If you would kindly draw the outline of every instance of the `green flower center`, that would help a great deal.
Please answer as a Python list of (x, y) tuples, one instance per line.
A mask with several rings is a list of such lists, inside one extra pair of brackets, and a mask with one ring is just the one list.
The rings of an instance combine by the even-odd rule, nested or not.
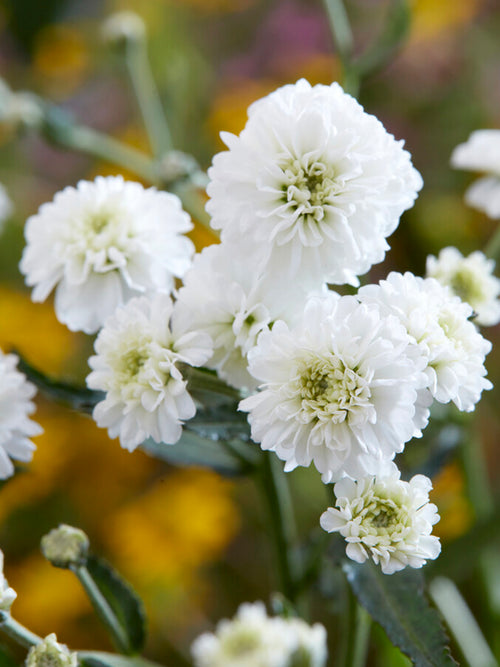
[(324, 207), (333, 203), (335, 196), (339, 193), (340, 189), (335, 179), (335, 172), (332, 166), (319, 161), (309, 162), (307, 157), (291, 160), (281, 166), (284, 177), (282, 187), (282, 201), (291, 205), (298, 215), (319, 223), (325, 216)]

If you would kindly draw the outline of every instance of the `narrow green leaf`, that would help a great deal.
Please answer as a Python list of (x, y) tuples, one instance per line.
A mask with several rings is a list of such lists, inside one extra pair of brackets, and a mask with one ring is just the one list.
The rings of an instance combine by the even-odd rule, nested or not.
[(142, 602), (130, 585), (105, 561), (95, 556), (89, 556), (86, 566), (90, 575), (111, 608), (127, 636), (131, 653), (139, 652), (143, 647), (146, 638), (145, 617)]
[(359, 602), (384, 629), (392, 643), (411, 659), (416, 667), (449, 667), (457, 664), (450, 654), (447, 637), (443, 628), (438, 612), (431, 607), (424, 594), (424, 580), (421, 572), (408, 569), (392, 575), (384, 575), (378, 567), (368, 562), (361, 564), (350, 561), (342, 563), (349, 583)]
[(165, 667), (158, 664), (140, 657), (131, 657), (121, 656), (117, 654), (94, 651), (78, 651), (79, 664), (85, 667)]
[(47, 376), (20, 357), (18, 365), (19, 370), (24, 373), (31, 382), (39, 389), (42, 394), (46, 396), (80, 411), (91, 413), (95, 405), (104, 398), (104, 393), (88, 389), (84, 387), (77, 387), (68, 383), (57, 381)]
[(232, 440), (212, 439), (201, 436), (185, 427), (180, 440), (175, 445), (169, 445), (162, 443), (156, 443), (151, 439), (146, 440), (141, 446), (144, 451), (154, 457), (172, 464), (180, 466), (195, 466), (208, 467), (226, 476), (234, 476), (246, 474), (252, 469), (252, 458), (261, 453), (255, 445), (234, 439)]

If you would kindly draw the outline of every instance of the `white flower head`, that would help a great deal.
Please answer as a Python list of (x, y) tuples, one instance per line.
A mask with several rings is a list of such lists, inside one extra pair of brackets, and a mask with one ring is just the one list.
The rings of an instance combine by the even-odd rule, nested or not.
[[(299, 619), (286, 619), (279, 617), (268, 617), (263, 602), (241, 604), (233, 620), (223, 620), (218, 623), (215, 634), (205, 633), (196, 639), (191, 648), (195, 667), (293, 667), (300, 664), (306, 664), (310, 667), (323, 667), (326, 660), (326, 631), (319, 623), (311, 627)], [(299, 656), (304, 662), (298, 662)]]
[(78, 657), (76, 652), (71, 652), (66, 645), (58, 643), (55, 633), (51, 633), (37, 645), (31, 647), (26, 660), (26, 667), (78, 667)]
[(14, 474), (14, 466), (11, 459), (26, 462), (31, 461), (35, 445), (31, 442), (30, 438), (42, 432), (42, 428), (28, 417), (35, 411), (35, 404), (30, 400), (36, 393), (35, 387), (27, 381), (25, 375), (17, 370), (18, 357), (12, 354), (5, 354), (0, 351), (0, 479), (4, 479)]
[(214, 341), (214, 354), (207, 366), (217, 370), (220, 377), (233, 386), (239, 388), (255, 389), (258, 382), (248, 371), (248, 353), (255, 346), (258, 335), (277, 319), (282, 319), (290, 324), (303, 309), (307, 293), (300, 285), (290, 285), (290, 281), (271, 280), (248, 268), (254, 266), (247, 253), (242, 253), (241, 248), (232, 244), (223, 243), (205, 248), (200, 255), (196, 256), (192, 267), (185, 277), (184, 287), (180, 289), (176, 305), (177, 317), (186, 329), (206, 331)]
[(64, 568), (69, 568), (72, 566), (79, 566), (85, 563), (87, 559), (89, 546), (89, 540), (86, 534), (82, 530), (66, 524), (61, 524), (42, 537), (41, 542), (41, 550), (45, 558), (57, 567)]
[(426, 269), (427, 276), (434, 278), (444, 285), (450, 287), (453, 293), (472, 306), (475, 314), (474, 321), (481, 325), (491, 326), (497, 324), (500, 320), (500, 280), (493, 275), (495, 264), (494, 260), (489, 260), (482, 252), (476, 251), (465, 258), (455, 247), (448, 247), (441, 250), (437, 258), (431, 255), (427, 258)]
[(312, 86), (303, 79), (292, 85), (287, 85), (251, 105), (247, 125), (238, 137), (227, 132), (221, 135), (229, 150), (215, 156), (209, 175), (207, 211), (212, 215), (212, 226), (222, 230), (222, 239), (258, 248), (261, 266), (274, 273), (302, 276), (321, 282), (358, 284), (356, 276), (366, 272), (373, 264), (382, 261), (388, 246), (385, 239), (395, 230), (402, 212), (411, 207), (422, 184), (421, 176), (412, 166), (409, 153), (389, 134), (375, 117), (364, 112), (363, 108), (337, 84)]
[(0, 232), (2, 231), (4, 223), (9, 217), (13, 211), (13, 205), (11, 200), (8, 195), (7, 191), (3, 184), (0, 183)]
[(252, 437), (263, 449), (275, 451), (279, 458), (286, 462), (285, 471), (314, 463), (326, 483), (346, 475), (356, 477), (378, 471), (382, 465), (403, 449), (405, 443), (413, 437), (418, 437), (428, 418), (427, 404), (419, 391), (427, 381), (422, 371), (426, 363), (396, 318), (381, 315), (377, 307), (364, 305), (351, 296), (339, 297), (331, 293), (323, 298), (313, 298), (308, 301), (300, 324), (291, 329), (282, 321), (276, 322), (271, 331), (261, 333), (256, 346), (249, 354), (249, 370), (261, 383), (261, 391), (240, 402), (240, 409), (249, 412)]
[(206, 362), (212, 352), (209, 335), (198, 332), (185, 332), (176, 325), (172, 301), (168, 295), (158, 294), (151, 298), (141, 297), (133, 299), (116, 311), (106, 322), (95, 342), (96, 355), (88, 359), (92, 370), (87, 379), (88, 388), (106, 391), (106, 397), (94, 409), (93, 416), (99, 426), (107, 428), (111, 438), (119, 436), (122, 447), (132, 451), (148, 437), (152, 437), (157, 443), (174, 444), (181, 437), (183, 421), (192, 418), (196, 411), (195, 405), (186, 388), (187, 383), (179, 369), (179, 364), (199, 366)]
[(451, 165), (455, 168), (486, 173), (487, 175), (474, 182), (465, 193), (465, 200), (471, 206), (485, 213), (492, 219), (500, 219), (500, 130), (489, 129), (474, 131), (466, 142), (459, 145), (454, 149), (451, 158)]
[(12, 604), (16, 597), (17, 597), (17, 593), (9, 586), (3, 572), (4, 560), (4, 554), (0, 549), (0, 611), (5, 612), (9, 612)]
[(113, 177), (97, 177), (94, 182), (80, 181), (76, 188), (68, 187), (56, 195), (53, 202), (42, 205), (38, 213), (28, 219), (25, 231), (27, 242), (20, 265), (28, 285), (34, 286), (32, 297), (34, 301), (44, 301), (55, 287), (55, 308), (58, 319), (71, 329), (95, 333), (116, 308), (135, 296), (157, 292), (169, 293), (174, 285), (174, 278), (183, 276), (191, 264), (194, 245), (183, 234), (193, 227), (188, 215), (183, 211), (179, 199), (174, 195), (151, 188), (145, 190), (140, 183), (126, 182), (121, 176)]
[(473, 315), (472, 307), (453, 294), (447, 286), (442, 285), (433, 278), (419, 278), (408, 272), (404, 274), (393, 272), (377, 285), (368, 285), (361, 288), (358, 295), (363, 302), (378, 305), (384, 313), (396, 315), (404, 326), (412, 339), (418, 346), (427, 361), (426, 373), (428, 381), (428, 389), (437, 402), (446, 403), (452, 401), (461, 411), (472, 411), (484, 389), (491, 389), (492, 385), (485, 377), (486, 371), (484, 364), (485, 357), (491, 349), (491, 343), (483, 338), (469, 318)]
[(389, 476), (365, 477), (356, 481), (345, 478), (335, 484), (336, 507), (327, 509), (320, 517), (321, 527), (328, 532), (339, 532), (347, 541), (346, 553), (349, 558), (361, 563), (370, 558), (388, 575), (407, 567), (420, 568), (429, 559), (436, 559), (441, 549), (438, 537), (431, 535), (433, 525), (439, 521), (437, 507), (429, 502), (429, 492), (432, 487), (430, 479), (422, 475), (416, 475), (408, 482), (400, 481), (398, 471)]

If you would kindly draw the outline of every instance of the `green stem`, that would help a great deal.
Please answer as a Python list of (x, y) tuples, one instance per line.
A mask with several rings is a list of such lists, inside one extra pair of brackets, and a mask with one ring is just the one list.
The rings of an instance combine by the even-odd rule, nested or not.
[(496, 261), (500, 258), (500, 224), (497, 229), (485, 247), (484, 250), (485, 255), (492, 259)]
[(67, 116), (53, 108), (47, 111), (44, 124), (41, 130), (43, 136), (50, 142), (58, 146), (87, 154), (99, 159), (116, 165), (134, 173), (141, 178), (151, 183), (157, 183), (158, 179), (155, 166), (151, 158), (141, 152), (118, 141), (107, 135), (103, 134), (85, 126), (81, 126), (75, 123)]
[(353, 65), (352, 61), (354, 41), (349, 19), (342, 0), (323, 0), (328, 17), (332, 33), (339, 56), (342, 64), (343, 74), (343, 86), (346, 92), (356, 96), (359, 90), (359, 76), (356, 69)]
[(238, 402), (242, 397), (239, 391), (228, 385), (216, 376), (198, 369), (186, 365), (181, 367), (181, 372), (188, 382), (188, 389), (193, 392), (200, 391), (213, 393), (231, 398)]
[(183, 185), (172, 188), (172, 192), (178, 196), (182, 200), (184, 209), (196, 220), (207, 229), (217, 238), (219, 232), (210, 226), (210, 217), (205, 209), (205, 199), (202, 193), (195, 187), (191, 184), (185, 186)]
[(270, 518), (275, 548), (275, 555), (277, 567), (279, 573), (281, 592), (290, 602), (295, 603), (297, 598), (296, 575), (296, 566), (293, 551), (296, 540), (296, 533), (291, 500), (288, 484), (281, 462), (273, 452), (266, 452), (264, 456), (261, 471), (261, 479), (263, 491), (267, 501), (267, 511)]
[(127, 636), (108, 602), (102, 594), (88, 570), (86, 566), (82, 566), (74, 567), (70, 568), (78, 578), (89, 598), (97, 614), (103, 623), (107, 628), (118, 650), (123, 654), (132, 654)]
[(494, 501), (491, 490), (487, 470), (482, 444), (477, 438), (471, 435), (464, 443), (462, 450), (462, 457), (469, 498), (473, 507), (478, 520), (484, 520), (490, 517), (494, 509)]
[(131, 41), (127, 43), (125, 54), (126, 63), (132, 85), (136, 96), (153, 152), (157, 158), (160, 158), (173, 148), (171, 135), (155, 82), (150, 67), (146, 49), (146, 43), (143, 39), (138, 41)]
[(345, 642), (344, 667), (364, 667), (366, 663), (371, 627), (371, 618), (364, 608), (360, 605), (349, 587), (349, 592), (348, 603), (349, 607), (348, 616), (348, 625)]
[(42, 641), (42, 638), (33, 633), (24, 626), (11, 617), (9, 613), (5, 612), (0, 612), (0, 631), (8, 636), (22, 646), (28, 649), (38, 644)]

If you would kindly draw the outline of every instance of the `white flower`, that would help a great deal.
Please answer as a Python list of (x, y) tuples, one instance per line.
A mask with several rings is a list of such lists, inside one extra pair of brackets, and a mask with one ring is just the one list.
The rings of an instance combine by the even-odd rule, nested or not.
[(249, 412), (252, 437), (263, 449), (275, 451), (279, 458), (286, 461), (285, 471), (289, 471), (299, 465), (308, 466), (312, 460), (326, 482), (348, 475), (354, 477), (378, 471), (380, 465), (394, 457), (412, 437), (421, 435), (421, 429), (427, 424), (428, 410), (418, 390), (425, 385), (426, 378), (421, 371), (426, 365), (396, 317), (382, 317), (377, 307), (360, 304), (353, 296), (338, 297), (330, 293), (327, 297), (311, 299), (306, 306), (301, 324), (290, 330), (284, 322), (276, 322), (271, 331), (262, 331), (255, 348), (249, 352), (249, 371), (262, 382), (260, 392), (243, 400), (239, 409)]
[(376, 304), (385, 312), (398, 317), (427, 360), (426, 374), (428, 379), (428, 388), (433, 397), (442, 404), (453, 401), (459, 410), (472, 411), (484, 389), (491, 389), (492, 385), (485, 377), (484, 358), (491, 349), (491, 343), (482, 337), (472, 322), (467, 319), (474, 314), (471, 306), (463, 302), (446, 287), (433, 278), (424, 279), (407, 272), (403, 274), (393, 272), (377, 285), (368, 285), (361, 288), (358, 295), (362, 302)]
[(26, 462), (31, 461), (35, 445), (31, 442), (30, 438), (43, 432), (40, 426), (31, 420), (28, 415), (34, 413), (35, 407), (30, 399), (36, 394), (36, 389), (16, 367), (18, 360), (17, 356), (10, 354), (5, 355), (0, 350), (0, 479), (4, 479), (14, 474), (14, 467), (11, 459)]
[(207, 211), (212, 215), (212, 226), (222, 230), (222, 238), (249, 247), (251, 243), (258, 249), (261, 265), (274, 273), (291, 276), (300, 272), (301, 279), (357, 284), (357, 275), (364, 273), (375, 263), (382, 261), (388, 246), (385, 240), (397, 227), (402, 212), (411, 207), (422, 184), (421, 176), (411, 165), (410, 156), (374, 116), (365, 113), (360, 105), (337, 84), (313, 86), (303, 79), (292, 85), (287, 85), (251, 105), (248, 111), (249, 120), (239, 137), (226, 132), (221, 135), (229, 150), (215, 156), (209, 175)]
[(3, 572), (4, 560), (4, 554), (0, 549), (0, 611), (5, 612), (9, 612), (12, 604), (16, 597), (17, 597), (17, 593), (11, 588), (10, 588), (6, 579)]
[(27, 246), (24, 251), (20, 266), (28, 285), (34, 286), (32, 297), (34, 301), (44, 301), (55, 287), (55, 308), (57, 317), (72, 330), (82, 330), (88, 333), (95, 333), (114, 310), (134, 296), (172, 291), (174, 277), (182, 277), (190, 266), (193, 247), (192, 242), (181, 234), (193, 228), (189, 217), (181, 208), (180, 200), (176, 196), (150, 188), (145, 190), (140, 183), (128, 182), (119, 177), (97, 177), (95, 182), (80, 181), (76, 188), (68, 187), (54, 197), (54, 201), (43, 205), (37, 214), (28, 219), (26, 227)]
[(429, 492), (432, 487), (430, 479), (422, 475), (416, 475), (408, 482), (399, 480), (399, 471), (387, 477), (365, 477), (356, 481), (345, 478), (335, 484), (336, 508), (329, 508), (321, 515), (320, 522), (322, 528), (328, 532), (339, 532), (347, 541), (346, 553), (349, 558), (361, 563), (370, 558), (388, 575), (407, 567), (420, 568), (429, 559), (436, 559), (441, 549), (438, 537), (431, 535), (433, 525), (439, 521), (437, 507), (429, 502)]
[(253, 389), (259, 384), (247, 370), (248, 363), (247, 358), (248, 352), (255, 346), (258, 334), (278, 318), (290, 323), (302, 311), (307, 293), (298, 285), (290, 285), (290, 281), (270, 280), (253, 270), (253, 264), (247, 254), (243, 254), (238, 246), (223, 243), (205, 248), (194, 260), (193, 266), (184, 279), (184, 286), (179, 292), (176, 310), (178, 320), (185, 329), (206, 331), (214, 342), (214, 354), (207, 366), (218, 371), (219, 376), (235, 387)]
[(38, 644), (30, 648), (26, 661), (26, 667), (78, 667), (78, 657), (76, 652), (71, 652), (65, 645), (58, 643), (55, 633), (51, 633)]
[[(285, 619), (278, 617), (268, 617), (263, 602), (241, 604), (233, 620), (223, 620), (218, 623), (215, 634), (205, 633), (196, 639), (191, 648), (195, 667), (292, 667), (299, 664), (311, 667), (324, 667), (326, 660), (326, 631), (319, 623), (311, 627), (299, 619)], [(297, 662), (300, 656), (304, 662)]]
[(453, 167), (461, 169), (482, 172), (489, 174), (474, 182), (465, 193), (465, 200), (471, 206), (485, 213), (494, 220), (500, 218), (500, 130), (475, 130), (466, 142), (457, 146), (454, 150), (451, 157), (451, 163)]
[(62, 568), (69, 568), (72, 566), (79, 566), (85, 563), (88, 555), (89, 544), (89, 540), (86, 534), (82, 530), (66, 524), (61, 524), (42, 537), (40, 546), (42, 553), (46, 559), (50, 561), (52, 565)]
[(8, 217), (12, 214), (13, 209), (13, 205), (8, 195), (6, 188), (0, 183), (0, 233), (3, 228), (3, 224)]
[(495, 264), (494, 260), (489, 260), (482, 252), (476, 251), (465, 258), (455, 247), (447, 247), (440, 251), (438, 258), (431, 255), (427, 259), (426, 270), (427, 276), (437, 279), (441, 284), (449, 286), (453, 293), (472, 306), (475, 314), (475, 322), (482, 325), (496, 325), (500, 320), (500, 302), (498, 298), (500, 294), (500, 280), (493, 275)]
[(131, 451), (150, 436), (157, 442), (172, 444), (178, 441), (182, 432), (182, 422), (194, 416), (196, 409), (177, 364), (183, 363), (198, 367), (210, 357), (212, 350), (209, 336), (199, 332), (185, 332), (176, 326), (172, 302), (168, 295), (158, 294), (151, 298), (141, 297), (133, 299), (114, 313), (106, 322), (95, 342), (96, 356), (89, 358), (89, 364), (93, 370), (86, 379), (89, 388), (106, 391), (106, 398), (95, 406), (93, 416), (99, 426), (107, 428), (111, 438), (119, 436), (121, 446)]

